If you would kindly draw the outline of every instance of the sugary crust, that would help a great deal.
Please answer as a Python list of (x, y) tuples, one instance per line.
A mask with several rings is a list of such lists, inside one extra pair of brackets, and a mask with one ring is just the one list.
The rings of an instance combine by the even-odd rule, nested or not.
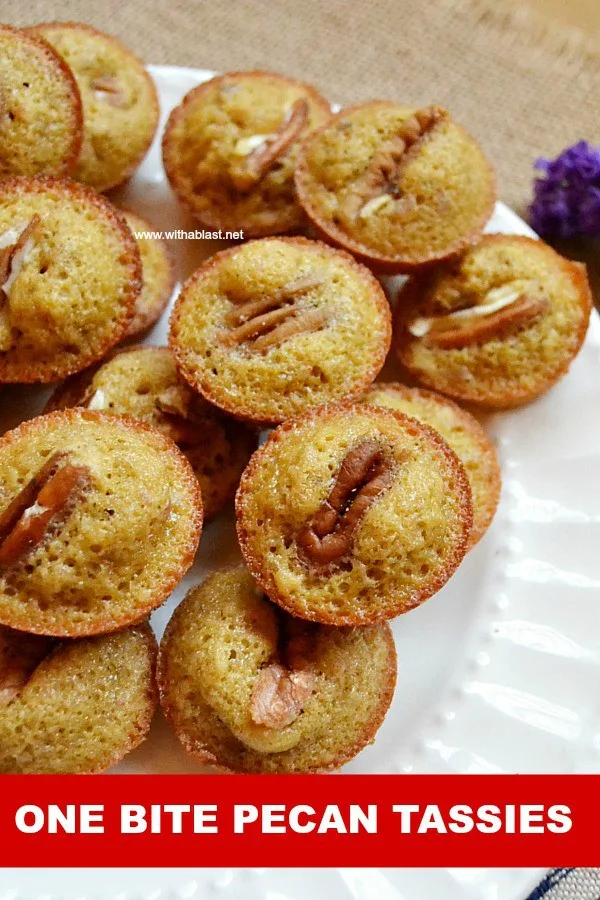
[(33, 178), (10, 178), (0, 182), (0, 196), (12, 193), (19, 195), (43, 194), (49, 190), (62, 192), (67, 203), (72, 197), (83, 201), (105, 219), (118, 234), (123, 248), (121, 260), (127, 262), (131, 273), (124, 292), (121, 314), (114, 324), (113, 332), (107, 335), (103, 343), (93, 354), (81, 355), (78, 362), (60, 362), (56, 359), (53, 364), (47, 363), (42, 366), (33, 359), (28, 365), (15, 366), (7, 358), (11, 354), (0, 354), (0, 381), (8, 383), (47, 383), (62, 379), (85, 368), (101, 358), (124, 337), (134, 314), (135, 305), (142, 286), (142, 271), (139, 251), (133, 234), (117, 210), (107, 200), (92, 189), (73, 181), (52, 176), (40, 176)]
[[(212, 766), (224, 773), (253, 774), (252, 770), (231, 769), (220, 755), (193, 738), (179, 727), (176, 703), (174, 701), (173, 686), (166, 677), (167, 659), (181, 619), (185, 616), (185, 600), (175, 611), (167, 626), (159, 648), (157, 668), (157, 680), (161, 707), (166, 718), (185, 750), (193, 757), (203, 764)], [(387, 646), (388, 656), (384, 677), (385, 686), (381, 693), (379, 705), (373, 716), (369, 728), (365, 730), (361, 738), (349, 746), (326, 766), (303, 770), (302, 774), (321, 774), (337, 770), (352, 759), (367, 746), (372, 743), (384, 720), (393, 698), (397, 676), (397, 655), (393, 635), (389, 623), (381, 623), (382, 632)], [(236, 568), (232, 566), (212, 572), (207, 580), (217, 577), (224, 572)]]
[[(191, 90), (171, 113), (164, 130), (162, 141), (163, 163), (167, 177), (178, 198), (193, 216), (208, 229), (231, 229), (231, 222), (208, 216), (202, 218), (187, 195), (178, 171), (177, 149), (173, 142), (172, 138), (175, 127), (185, 118), (189, 108), (200, 98), (217, 84), (230, 79), (256, 79), (267, 78), (279, 81), (283, 84), (299, 86), (307, 93), (312, 103), (320, 107), (328, 115), (332, 114), (330, 104), (312, 85), (275, 73), (263, 70), (225, 72), (215, 77)], [(289, 221), (282, 216), (279, 222), (270, 226), (251, 225), (246, 222), (238, 222), (237, 229), (243, 229), (245, 238), (258, 238), (265, 237), (278, 233), (288, 233), (297, 231), (302, 224), (298, 221)]]
[[(215, 254), (193, 273), (183, 286), (175, 302), (170, 321), (169, 345), (175, 356), (180, 373), (187, 382), (210, 402), (238, 418), (261, 427), (280, 424), (281, 418), (276, 415), (269, 417), (259, 413), (249, 405), (233, 404), (227, 393), (218, 394), (203, 380), (199, 371), (187, 366), (185, 360), (185, 349), (180, 342), (180, 323), (185, 314), (184, 307), (189, 295), (204, 276), (223, 261), (237, 252), (238, 248), (234, 247)], [(277, 237), (262, 238), (263, 241), (274, 241), (283, 242), (300, 247), (314, 248), (318, 246), (320, 252), (325, 252), (333, 258), (342, 259), (355, 276), (371, 286), (371, 296), (386, 327), (385, 337), (378, 352), (371, 357), (363, 378), (344, 399), (349, 400), (357, 399), (372, 382), (383, 366), (391, 344), (392, 332), (391, 314), (389, 305), (380, 283), (369, 270), (344, 251), (301, 237)]]
[(147, 141), (144, 149), (124, 172), (117, 181), (96, 186), (96, 190), (104, 192), (118, 188), (125, 184), (132, 176), (140, 165), (152, 143), (159, 121), (160, 109), (156, 85), (147, 70), (144, 62), (114, 36), (84, 23), (70, 21), (64, 22), (52, 21), (44, 23), (39, 23), (27, 29), (28, 32), (35, 34), (44, 30), (55, 28), (59, 30), (67, 29), (77, 30), (98, 38), (111, 44), (127, 57), (130, 64), (136, 68), (147, 84), (151, 98), (154, 127)]
[[(352, 254), (360, 261), (382, 274), (409, 274), (456, 256), (469, 246), (477, 241), (493, 212), (497, 197), (494, 169), (482, 153), (482, 162), (487, 168), (490, 181), (490, 196), (486, 208), (479, 221), (475, 222), (471, 233), (449, 246), (444, 254), (433, 254), (425, 255), (417, 261), (377, 253), (360, 242), (353, 239), (342, 229), (327, 221), (321, 214), (317, 206), (311, 200), (310, 194), (312, 181), (308, 168), (307, 156), (310, 149), (330, 127), (350, 113), (372, 107), (388, 107), (393, 108), (398, 105), (391, 101), (371, 101), (367, 103), (354, 104), (341, 110), (322, 126), (314, 131), (304, 139), (300, 148), (294, 176), (297, 196), (300, 203), (320, 238), (336, 246), (340, 246)], [(454, 127), (475, 143), (474, 139), (459, 123), (453, 122)]]
[(156, 673), (158, 646), (154, 632), (146, 620), (132, 627), (142, 634), (147, 649), (149, 664), (149, 676), (147, 686), (147, 706), (144, 714), (135, 725), (130, 735), (129, 741), (113, 754), (112, 758), (93, 774), (100, 774), (107, 771), (146, 740), (154, 716), (159, 702), (158, 689), (156, 679)]
[(502, 482), (500, 465), (496, 451), (487, 433), (475, 417), (448, 398), (430, 390), (391, 382), (389, 383), (377, 383), (372, 386), (373, 392), (386, 391), (406, 399), (419, 398), (428, 403), (434, 403), (449, 410), (455, 418), (478, 446), (482, 457), (486, 462), (486, 503), (478, 510), (483, 512), (478, 521), (475, 516), (470, 536), (468, 549), (472, 549), (485, 534), (495, 514), (499, 502)]
[[(145, 310), (139, 309), (137, 303), (134, 315), (125, 335), (125, 339), (136, 338), (156, 323), (166, 308), (174, 288), (176, 280), (176, 275), (172, 257), (167, 242), (153, 237), (152, 242), (160, 251), (165, 268), (166, 276), (162, 289), (154, 298), (152, 307)], [(120, 210), (126, 217), (126, 222), (131, 230), (131, 226), (127, 219), (132, 219), (138, 231), (154, 232), (156, 229), (153, 224), (143, 218), (139, 214), (128, 209)], [(142, 292), (147, 282), (142, 276)]]
[(73, 174), (76, 168), (79, 158), (83, 141), (84, 124), (82, 103), (80, 93), (74, 76), (70, 68), (48, 43), (29, 29), (20, 30), (8, 25), (0, 25), (0, 34), (13, 36), (20, 41), (25, 42), (40, 53), (60, 74), (68, 88), (71, 99), (72, 146), (70, 152), (54, 174), (58, 176), (69, 176)]
[(203, 520), (203, 507), (200, 489), (191, 465), (173, 441), (146, 424), (130, 417), (109, 415), (74, 407), (54, 411), (25, 422), (0, 437), (0, 455), (3, 448), (27, 439), (28, 435), (41, 429), (52, 429), (59, 423), (92, 421), (118, 427), (137, 433), (162, 453), (168, 455), (179, 470), (180, 476), (179, 483), (190, 498), (193, 511), (187, 543), (181, 546), (181, 562), (178, 570), (156, 587), (156, 592), (143, 610), (138, 609), (128, 616), (124, 614), (117, 623), (107, 615), (103, 618), (95, 613), (92, 625), (82, 625), (65, 630), (48, 628), (26, 618), (18, 616), (0, 619), (0, 624), (32, 633), (60, 637), (77, 637), (107, 633), (119, 630), (128, 625), (136, 624), (164, 602), (179, 583), (193, 563), (202, 532)]
[[(291, 615), (325, 624), (342, 626), (367, 625), (393, 618), (419, 605), (439, 591), (450, 578), (466, 554), (473, 521), (471, 490), (465, 470), (455, 454), (435, 430), (397, 411), (350, 403), (341, 403), (322, 406), (292, 420), (288, 420), (271, 432), (266, 441), (253, 455), (242, 476), (236, 495), (236, 527), (243, 559), (251, 574), (269, 597)], [(300, 611), (294, 600), (281, 592), (268, 568), (253, 546), (249, 507), (252, 485), (263, 463), (276, 453), (278, 443), (286, 439), (288, 434), (300, 431), (305, 423), (336, 417), (342, 412), (356, 413), (370, 417), (375, 421), (381, 417), (391, 415), (411, 433), (426, 433), (433, 449), (441, 455), (450, 467), (454, 489), (459, 499), (462, 534), (446, 564), (421, 590), (408, 608), (405, 597), (392, 598), (382, 611), (372, 610), (370, 614), (350, 615), (330, 615), (317, 609)]]
[(569, 274), (579, 293), (583, 314), (570, 353), (565, 355), (561, 365), (540, 382), (535, 390), (521, 391), (516, 388), (501, 395), (493, 395), (474, 384), (470, 390), (463, 386), (460, 390), (453, 390), (449, 385), (441, 383), (436, 377), (410, 367), (403, 349), (411, 342), (406, 329), (406, 313), (417, 306), (427, 287), (428, 279), (426, 275), (409, 279), (399, 292), (394, 319), (394, 334), (393, 343), (397, 357), (407, 373), (429, 388), (450, 396), (456, 400), (488, 408), (503, 409), (515, 408), (527, 404), (547, 392), (564, 376), (583, 345), (589, 325), (589, 317), (593, 308), (593, 298), (585, 265), (565, 259), (548, 246), (535, 239), (519, 235), (490, 234), (484, 236), (473, 249), (509, 240), (513, 244), (544, 246), (547, 251)]
[[(131, 628), (131, 633), (137, 634), (141, 639), (148, 663), (146, 684), (143, 691), (146, 700), (144, 708), (136, 720), (131, 722), (131, 731), (125, 740), (111, 754), (98, 761), (97, 765), (89, 769), (85, 774), (100, 774), (111, 768), (143, 742), (146, 738), (158, 704), (158, 690), (156, 682), (156, 665), (158, 648), (156, 638), (148, 622), (144, 621)], [(74, 642), (59, 641), (43, 660), (44, 671), (47, 673), (62, 667), (61, 659), (64, 649), (77, 646)], [(103, 642), (104, 636), (87, 639), (93, 648), (95, 642)], [(20, 632), (13, 632), (18, 641)], [(78, 646), (85, 646), (85, 637)], [(85, 741), (85, 735), (81, 736)]]

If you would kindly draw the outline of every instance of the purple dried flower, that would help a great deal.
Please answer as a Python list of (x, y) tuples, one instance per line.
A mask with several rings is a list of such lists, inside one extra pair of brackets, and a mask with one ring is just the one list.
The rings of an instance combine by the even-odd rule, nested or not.
[(554, 161), (543, 158), (536, 160), (535, 168), (542, 173), (534, 182), (534, 200), (530, 207), (530, 222), (535, 231), (542, 236), (567, 238), (579, 236), (600, 236), (600, 147), (590, 146), (585, 140), (565, 149)]

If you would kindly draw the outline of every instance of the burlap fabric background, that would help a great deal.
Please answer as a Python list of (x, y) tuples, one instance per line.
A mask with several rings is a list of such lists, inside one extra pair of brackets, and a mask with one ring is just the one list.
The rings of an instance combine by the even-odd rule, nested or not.
[(499, 172), (500, 196), (522, 214), (530, 199), (533, 161), (538, 155), (552, 155), (583, 137), (600, 144), (600, 120), (597, 105), (600, 94), (600, 53), (578, 32), (555, 26), (509, 0), (372, 0), (365, 2), (334, 0), (134, 0), (128, 3), (123, 0), (30, 0), (27, 4), (13, 0), (0, 0), (0, 20), (20, 25), (51, 19), (79, 19), (116, 34), (148, 62), (221, 69), (267, 67), (315, 82), (330, 98), (344, 104), (383, 96), (412, 104), (443, 103), (478, 137)]

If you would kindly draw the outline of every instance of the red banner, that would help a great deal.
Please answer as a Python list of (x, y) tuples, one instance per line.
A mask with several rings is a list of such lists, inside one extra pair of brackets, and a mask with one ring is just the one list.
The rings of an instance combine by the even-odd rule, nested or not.
[(0, 780), (0, 865), (30, 867), (151, 866), (322, 867), (341, 866), (414, 867), (519, 867), (596, 866), (600, 864), (596, 803), (600, 777), (587, 776), (182, 776), (3, 776)]

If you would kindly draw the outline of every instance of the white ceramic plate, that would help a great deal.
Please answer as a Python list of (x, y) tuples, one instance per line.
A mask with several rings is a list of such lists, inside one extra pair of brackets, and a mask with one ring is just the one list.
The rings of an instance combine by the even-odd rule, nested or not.
[[(393, 704), (375, 743), (344, 769), (354, 773), (405, 773), (600, 772), (600, 568), (597, 549), (600, 542), (600, 321), (595, 313), (584, 349), (567, 376), (550, 394), (525, 409), (488, 417), (487, 425), (497, 444), (505, 475), (501, 505), (492, 527), (447, 586), (423, 606), (393, 622), (399, 657), (398, 685)], [(307, 896), (358, 900), (522, 900), (543, 870), (471, 870), (333, 870), (304, 872), (276, 870), (217, 871), (209, 870), (96, 871), (92, 880), (85, 871), (0, 871), (0, 899), (65, 898), (193, 898), (204, 895), (241, 900), (292, 900)], [(158, 138), (135, 178), (114, 200), (146, 216), (157, 230), (195, 229), (195, 223), (176, 205), (165, 182)], [(207, 569), (239, 559), (231, 512), (206, 527), (196, 564), (166, 605), (152, 616), (159, 635), (189, 586), (198, 582)], [(203, 771), (182, 750), (159, 717), (148, 741), (117, 767), (116, 772), (189, 773)], [(213, 74), (199, 70), (152, 67), (161, 97), (163, 120), (188, 90)], [(40, 391), (18, 388), (1, 397), (0, 424), (3, 430), (41, 410)], [(216, 241), (171, 241), (181, 281), (220, 246)], [(499, 203), (488, 230), (524, 234), (533, 233), (514, 213)], [(148, 343), (165, 344), (169, 319), (166, 314), (148, 338)], [(394, 378), (394, 364), (386, 368), (386, 379)]]

